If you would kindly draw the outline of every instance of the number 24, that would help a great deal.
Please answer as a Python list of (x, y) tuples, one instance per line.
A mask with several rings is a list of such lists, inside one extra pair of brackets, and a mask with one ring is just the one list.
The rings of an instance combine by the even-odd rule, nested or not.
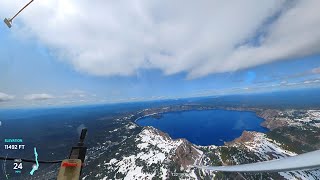
[(22, 163), (14, 163), (14, 168), (12, 169), (16, 170), (19, 169), (23, 169)]

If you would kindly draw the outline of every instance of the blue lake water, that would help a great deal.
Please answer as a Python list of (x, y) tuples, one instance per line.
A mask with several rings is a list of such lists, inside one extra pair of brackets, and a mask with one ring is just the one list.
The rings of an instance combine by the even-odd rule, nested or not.
[(253, 112), (241, 111), (217, 110), (206, 110), (204, 111), (192, 111), (174, 112), (162, 114), (162, 118), (146, 117), (138, 120), (137, 123), (142, 126), (152, 126), (163, 131), (167, 133), (174, 139), (181, 138), (185, 138), (191, 142), (198, 145), (223, 145), (224, 142), (231, 141), (236, 138), (240, 136), (244, 130), (253, 131), (263, 132), (267, 132), (268, 130), (259, 124), (264, 121)]

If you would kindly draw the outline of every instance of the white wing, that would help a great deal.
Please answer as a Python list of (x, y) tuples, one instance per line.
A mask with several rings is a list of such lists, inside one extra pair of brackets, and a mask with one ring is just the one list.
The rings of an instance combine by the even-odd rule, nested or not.
[(204, 166), (194, 165), (194, 167), (212, 171), (234, 172), (280, 172), (289, 171), (302, 170), (315, 169), (320, 168), (320, 150), (316, 150), (318, 151), (314, 151), (294, 156), (281, 159), (272, 160), (255, 163), (238, 165), (228, 166)]

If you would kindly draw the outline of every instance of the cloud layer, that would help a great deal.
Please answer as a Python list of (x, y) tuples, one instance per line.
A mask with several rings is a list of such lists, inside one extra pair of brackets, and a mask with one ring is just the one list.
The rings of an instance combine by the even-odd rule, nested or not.
[(14, 96), (10, 95), (9, 95), (5, 93), (0, 92), (0, 102), (8, 101), (14, 99)]
[[(168, 75), (181, 72), (187, 72), (189, 78), (195, 78), (205, 76), (212, 73), (229, 72), (275, 61), (300, 57), (320, 53), (320, 15), (319, 11), (320, 1), (316, 0), (301, 0), (294, 1), (276, 0), (260, 1), (252, 0), (230, 1), (207, 0), (199, 1), (166, 0), (158, 1), (141, 0), (131, 1), (111, 1), (97, 0), (93, 1), (77, 0), (47, 0), (34, 2), (27, 10), (18, 17), (22, 23), (22, 27), (14, 26), (13, 31), (22, 34), (30, 34), (55, 52), (60, 57), (80, 71), (95, 75), (107, 76), (114, 75), (121, 75), (125, 76), (134, 74), (140, 69), (159, 69)], [(0, 8), (1, 15), (13, 14), (23, 3), (21, 1), (1, 0)]]
[(26, 100), (45, 100), (52, 99), (55, 97), (49, 94), (43, 93), (40, 94), (33, 94), (27, 95), (23, 98)]

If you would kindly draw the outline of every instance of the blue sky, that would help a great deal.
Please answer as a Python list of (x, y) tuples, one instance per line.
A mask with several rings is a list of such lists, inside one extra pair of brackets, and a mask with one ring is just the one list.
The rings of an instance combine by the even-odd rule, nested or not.
[[(289, 8), (287, 3), (267, 3), (263, 6), (271, 6), (272, 12), (263, 10), (255, 12), (259, 18), (253, 19), (249, 22), (245, 20), (236, 25), (244, 28), (237, 33), (230, 31), (223, 32), (224, 28), (234, 25), (227, 25), (217, 32), (206, 31), (206, 29), (214, 31), (217, 24), (199, 29), (197, 18), (202, 19), (202, 17), (195, 17), (195, 21), (190, 22), (193, 16), (186, 20), (178, 15), (186, 13), (168, 10), (175, 18), (166, 19), (158, 10), (167, 6), (161, 4), (146, 6), (147, 2), (142, 1), (137, 6), (146, 11), (145, 15), (152, 17), (152, 26), (146, 25), (144, 21), (133, 19), (142, 27), (136, 27), (131, 32), (123, 31), (131, 23), (121, 16), (117, 25), (101, 22), (97, 25), (93, 24), (93, 28), (76, 31), (69, 31), (74, 27), (66, 25), (64, 20), (57, 19), (64, 8), (75, 13), (86, 3), (81, 1), (77, 7), (72, 0), (68, 5), (58, 1), (56, 12), (51, 9), (54, 15), (55, 29), (45, 27), (48, 20), (42, 18), (36, 19), (42, 27), (34, 26), (30, 19), (45, 11), (38, 11), (36, 4), (30, 11), (23, 14), (15, 21), (12, 29), (8, 29), (4, 24), (0, 25), (0, 107), (33, 106), (85, 104), (137, 101), (231, 94), (240, 93), (254, 93), (258, 92), (300, 88), (319, 87), (320, 83), (320, 53), (311, 46), (320, 44), (317, 32), (310, 31), (313, 37), (304, 37), (310, 41), (294, 44), (291, 40), (298, 41), (302, 39), (295, 37), (297, 31), (288, 32), (280, 41), (278, 37), (282, 34), (282, 21), (290, 22), (290, 17), (286, 17), (287, 12), (306, 6), (310, 12), (309, 6), (301, 3)], [(11, 8), (16, 10), (21, 4), (12, 3), (5, 0), (2, 7), (6, 7), (5, 12), (12, 14)], [(104, 34), (100, 29), (108, 30), (121, 27), (121, 36)], [(184, 26), (182, 30), (163, 27), (160, 20), (170, 24), (174, 27)], [(180, 35), (187, 31), (199, 31), (196, 38), (190, 38), (190, 34)], [(152, 30), (154, 25), (163, 28), (165, 32), (170, 30), (169, 34)], [(80, 20), (73, 20), (75, 15), (70, 14), (69, 24), (75, 23), (82, 24)], [(223, 21), (227, 12), (235, 10), (230, 7), (220, 13)], [(293, 21), (287, 26), (293, 29), (300, 25)], [(317, 21), (311, 25), (319, 30), (318, 17), (314, 17)], [(143, 45), (135, 38), (140, 35), (142, 30)], [(109, 4), (111, 6), (123, 8), (124, 4)], [(48, 14), (44, 14), (48, 19), (53, 18)], [(239, 10), (247, 8), (241, 4)], [(217, 37), (221, 35), (229, 34), (223, 38)], [(205, 5), (197, 7), (205, 10)], [(173, 32), (178, 33), (172, 37)], [(111, 40), (113, 44), (106, 43)], [(261, 7), (258, 2), (257, 8)], [(47, 7), (45, 3), (42, 8)]]

